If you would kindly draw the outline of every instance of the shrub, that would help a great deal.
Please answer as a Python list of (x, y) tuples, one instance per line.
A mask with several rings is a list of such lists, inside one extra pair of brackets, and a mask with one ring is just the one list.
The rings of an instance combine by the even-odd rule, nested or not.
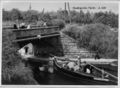
[(79, 31), (80, 27), (76, 24), (71, 24), (73, 25), (69, 24), (67, 25), (66, 26), (62, 31), (64, 33), (74, 38), (75, 40), (77, 38), (78, 34), (78, 33), (80, 30)]
[(27, 67), (25, 67), (21, 60), (21, 59), (17, 54), (17, 52), (16, 54), (18, 47), (17, 49), (17, 45), (13, 45), (11, 41), (14, 39), (13, 32), (12, 34), (11, 30), (3, 30), (2, 39), (3, 40), (2, 43), (2, 84), (36, 84), (38, 83), (34, 80), (31, 69)]
[(65, 27), (65, 21), (61, 19), (53, 19), (52, 21), (52, 25), (55, 26), (59, 26), (61, 29)]
[(75, 25), (67, 25), (65, 29), (62, 31), (72, 37), (78, 41), (78, 46), (81, 47), (87, 48), (88, 50), (98, 52), (100, 55), (101, 53), (101, 56), (108, 58), (118, 58), (118, 33), (111, 30), (109, 29), (111, 28), (103, 24), (92, 24), (84, 26), (81, 26), (81, 27), (77, 25), (73, 24)]

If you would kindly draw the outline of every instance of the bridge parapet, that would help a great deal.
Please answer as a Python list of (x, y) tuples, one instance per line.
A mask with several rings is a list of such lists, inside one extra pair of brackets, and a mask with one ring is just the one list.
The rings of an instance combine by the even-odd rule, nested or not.
[(41, 35), (42, 36), (40, 37), (45, 36), (43, 37), (56, 34), (59, 34), (60, 28), (57, 26), (52, 26), (50, 27), (37, 27), (29, 29), (13, 29), (14, 34), (15, 32), (16, 38), (17, 39), (21, 39), (28, 38), (37, 37), (37, 35)]
[(51, 26), (53, 27), (41, 27), (29, 29), (16, 29), (12, 31), (15, 32), (16, 36), (16, 38), (29, 37), (31, 37), (37, 35), (41, 35), (50, 34), (54, 33), (59, 32), (59, 27), (55, 26)]

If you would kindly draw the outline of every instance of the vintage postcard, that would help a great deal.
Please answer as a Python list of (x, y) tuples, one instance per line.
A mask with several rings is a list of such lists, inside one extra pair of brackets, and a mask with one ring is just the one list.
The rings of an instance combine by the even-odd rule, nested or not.
[(47, 1), (49, 0), (33, 1), (35, 0), (28, 1), (6, 0), (1, 2), (2, 21), (1, 25), (2, 27), (2, 31), (1, 62), (1, 85), (27, 85), (47, 87), (58, 86), (67, 86), (72, 87), (81, 86), (89, 88), (90, 87), (97, 86), (95, 87), (105, 86), (113, 88), (117, 88), (119, 84), (119, 80), (118, 59), (119, 55), (118, 53), (119, 47), (118, 49), (119, 17), (119, 5), (120, 7), (119, 1), (106, 0), (106, 1), (93, 1), (87, 0), (89, 1), (61, 0), (63, 1), (57, 0), (53, 0)]

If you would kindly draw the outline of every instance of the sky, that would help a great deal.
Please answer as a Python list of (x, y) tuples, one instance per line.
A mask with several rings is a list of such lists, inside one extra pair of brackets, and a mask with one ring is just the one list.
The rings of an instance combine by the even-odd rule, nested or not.
[[(45, 1), (47, 0), (43, 1), (35, 1), (37, 2), (33, 1), (15, 1), (7, 0), (9, 1), (5, 1), (2, 3), (2, 7), (6, 10), (10, 10), (14, 8), (16, 8), (20, 10), (25, 11), (29, 9), (30, 3), (31, 5), (32, 10), (35, 10), (42, 11), (44, 7), (45, 12), (52, 11), (56, 11), (60, 9), (64, 9), (64, 3), (66, 2), (62, 1)], [(115, 13), (118, 13), (118, 3), (116, 2), (111, 2), (113, 3), (109, 2), (99, 2), (101, 1), (97, 2), (87, 2), (75, 1), (77, 2), (73, 1), (69, 1), (71, 11), (72, 9), (73, 11), (73, 7), (77, 7), (82, 8), (83, 11), (86, 12), (89, 10), (91, 12), (107, 11), (111, 11)], [(78, 11), (80, 10), (76, 9), (74, 10)]]

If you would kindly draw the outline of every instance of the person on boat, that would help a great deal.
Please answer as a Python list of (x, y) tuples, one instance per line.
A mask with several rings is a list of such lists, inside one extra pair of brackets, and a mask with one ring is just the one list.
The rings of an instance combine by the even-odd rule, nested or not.
[(104, 69), (101, 70), (102, 74), (102, 78), (106, 77), (105, 76), (104, 77), (105, 73)]
[(74, 67), (74, 71), (77, 71), (82, 70), (81, 61), (81, 57), (79, 56), (76, 58), (78, 59), (76, 65)]
[(70, 62), (64, 62), (63, 60), (62, 67), (66, 69), (68, 68), (67, 64)]
[(81, 57), (79, 56), (77, 57), (78, 61), (77, 59), (77, 65), (75, 70), (82, 70), (81, 61)]
[(73, 62), (69, 62), (67, 65), (68, 67), (68, 69), (75, 71), (79, 71), (80, 69), (81, 59), (79, 55), (78, 58), (77, 63)]
[(75, 70), (73, 71), (79, 71), (80, 69), (79, 65), (77, 64), (76, 64), (73, 69)]
[(75, 62), (69, 62), (67, 65), (68, 69), (70, 70), (74, 70)]
[(92, 70), (93, 69), (90, 65), (86, 65), (84, 68), (84, 72), (89, 73), (87, 74), (92, 74), (93, 73)]
[(65, 69), (66, 64), (64, 63), (63, 62), (62, 67), (64, 67)]
[(89, 68), (86, 68), (86, 73), (90, 74), (91, 72)]
[(77, 57), (78, 61), (77, 62), (78, 66), (81, 66), (81, 57), (79, 56)]
[(50, 73), (54, 73), (54, 65), (53, 67), (54, 63), (53, 61), (55, 57), (50, 57), (49, 60), (50, 60), (48, 64), (49, 68), (48, 66), (48, 72)]

